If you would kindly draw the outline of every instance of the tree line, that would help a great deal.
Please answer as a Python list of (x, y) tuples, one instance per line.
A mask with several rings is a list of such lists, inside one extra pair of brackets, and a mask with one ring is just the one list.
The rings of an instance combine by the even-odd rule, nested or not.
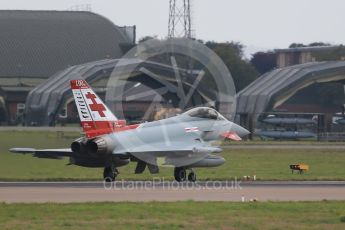
[[(198, 40), (216, 53), (220, 57), (231, 72), (237, 92), (240, 91), (263, 74), (277, 68), (277, 56), (276, 52), (272, 50), (266, 51), (255, 52), (250, 59), (245, 58), (244, 51), (245, 46), (239, 42), (226, 42), (206, 41)], [(343, 60), (345, 56), (345, 46), (339, 45), (338, 47), (327, 52), (322, 52), (315, 54), (316, 61), (322, 61)], [(321, 42), (314, 42), (309, 44), (297, 43), (290, 43), (289, 48), (311, 47), (330, 46), (332, 44)], [(139, 40), (139, 44), (150, 39), (157, 39), (157, 37), (147, 36)], [(185, 61), (182, 56), (180, 59), (180, 63), (182, 66)], [(171, 61), (167, 59), (168, 60), (162, 61), (168, 63)]]

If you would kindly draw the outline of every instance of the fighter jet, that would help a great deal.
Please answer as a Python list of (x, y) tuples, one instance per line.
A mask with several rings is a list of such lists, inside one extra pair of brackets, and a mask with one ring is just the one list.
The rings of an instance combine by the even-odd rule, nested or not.
[(18, 153), (28, 153), (39, 158), (61, 159), (69, 156), (70, 164), (85, 167), (104, 167), (103, 177), (106, 182), (114, 181), (118, 173), (117, 168), (128, 164), (132, 161), (137, 162), (135, 173), (143, 173), (146, 167), (153, 173), (159, 173), (159, 166), (169, 165), (174, 167), (174, 178), (178, 181), (196, 181), (196, 174), (192, 168), (205, 167), (214, 167), (222, 165), (225, 161), (222, 157), (215, 155), (223, 150), (219, 147), (213, 145), (214, 141), (226, 138), (237, 141), (249, 133), (246, 129), (229, 121), (214, 109), (206, 107), (194, 108), (176, 116), (161, 120), (131, 125), (127, 125), (125, 120), (118, 120), (110, 110), (89, 86), (85, 80), (71, 80), (71, 88), (78, 111), (84, 135), (73, 142), (69, 148), (63, 149), (12, 148), (9, 152)]

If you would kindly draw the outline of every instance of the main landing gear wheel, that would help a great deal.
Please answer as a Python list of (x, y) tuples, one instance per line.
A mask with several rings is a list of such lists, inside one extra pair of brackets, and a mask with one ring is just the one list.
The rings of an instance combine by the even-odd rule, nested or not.
[(184, 168), (180, 167), (176, 167), (174, 170), (174, 176), (176, 181), (181, 182), (186, 181), (186, 170)]
[(118, 171), (115, 167), (111, 166), (110, 167), (106, 167), (104, 168), (103, 177), (105, 182), (111, 182), (115, 181), (115, 179), (119, 172)]
[(193, 182), (197, 181), (196, 180), (196, 173), (193, 171), (191, 171), (188, 175), (188, 181)]

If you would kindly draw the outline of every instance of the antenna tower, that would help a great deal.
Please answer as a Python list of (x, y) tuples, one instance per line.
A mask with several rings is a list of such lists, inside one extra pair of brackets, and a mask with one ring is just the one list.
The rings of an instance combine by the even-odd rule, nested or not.
[(168, 36), (170, 38), (194, 38), (194, 35), (192, 30), (191, 15), (192, 14), (191, 9), (191, 1), (193, 0), (169, 0), (170, 2), (169, 15)]

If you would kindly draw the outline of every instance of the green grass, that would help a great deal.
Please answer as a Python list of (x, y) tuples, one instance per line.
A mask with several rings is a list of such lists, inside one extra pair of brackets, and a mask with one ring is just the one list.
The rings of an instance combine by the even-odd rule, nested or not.
[[(220, 167), (207, 169), (196, 169), (198, 179), (203, 180), (211, 179), (216, 180), (223, 180), (236, 178), (241, 178), (245, 175), (251, 175), (255, 172), (258, 180), (345, 180), (345, 152), (342, 150), (323, 150), (283, 149), (279, 150), (273, 149), (243, 149), (225, 150), (221, 155), (226, 158), (227, 162)], [(74, 166), (66, 166), (68, 159), (64, 160), (58, 160), (40, 159), (34, 158), (30, 155), (12, 154), (8, 152), (8, 149), (14, 147), (32, 147), (49, 148), (68, 147), (74, 138), (78, 137), (79, 133), (61, 133), (57, 134), (52, 132), (0, 132), (0, 180), (4, 181), (15, 180), (100, 180), (103, 169), (93, 169)], [(172, 178), (173, 168), (161, 168), (160, 174), (155, 175), (151, 175), (146, 171), (141, 175), (134, 175), (135, 162), (129, 165), (119, 168), (120, 172), (119, 179), (132, 179), (137, 180), (146, 179), (150, 179), (154, 177), (163, 177), (167, 180)], [(305, 163), (310, 165), (310, 171), (305, 174), (292, 174), (288, 166), (295, 163)]]
[(0, 229), (84, 229), (179, 229), (264, 229), (345, 229), (345, 224), (342, 220), (345, 215), (345, 202), (276, 202), (254, 203), (208, 202), (199, 202), (188, 201), (168, 203), (155, 202), (141, 203), (90, 203), (68, 204), (56, 204), (52, 203), (44, 204), (0, 204)]
[(229, 141), (225, 140), (224, 145), (229, 145), (227, 144), (236, 145), (292, 145), (290, 144), (297, 145), (330, 145), (328, 144), (335, 145), (344, 145), (345, 143), (341, 141), (337, 141), (330, 142), (324, 141), (308, 140), (271, 140), (273, 139), (267, 140), (263, 140), (256, 139), (252, 140), (244, 140), (236, 142)]

